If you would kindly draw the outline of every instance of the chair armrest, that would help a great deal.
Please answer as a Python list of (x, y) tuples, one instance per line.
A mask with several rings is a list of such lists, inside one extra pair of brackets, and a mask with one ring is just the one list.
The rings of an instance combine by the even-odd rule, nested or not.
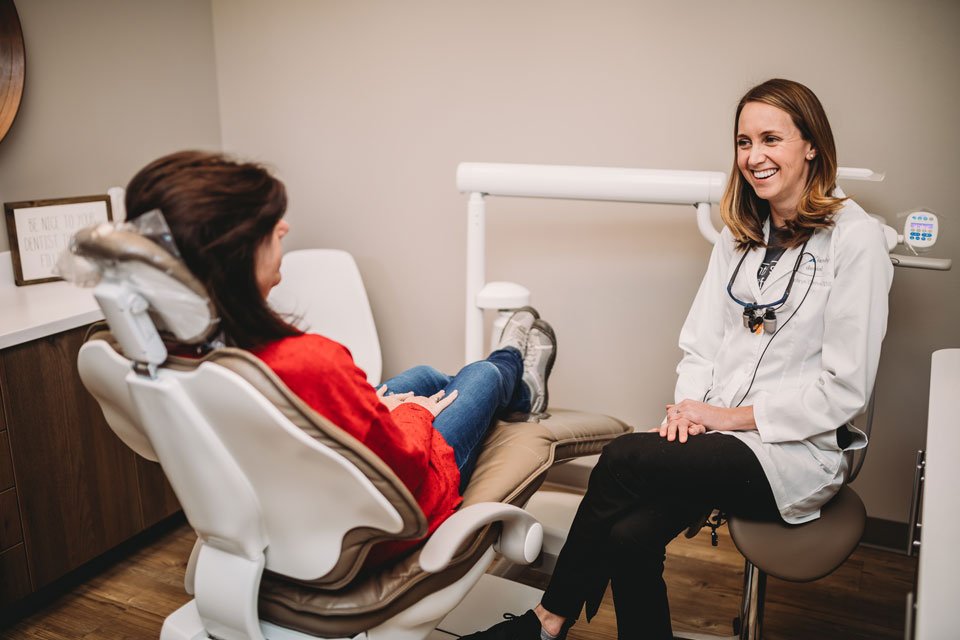
[(482, 502), (465, 507), (443, 522), (429, 539), (420, 553), (419, 564), (424, 571), (435, 573), (445, 569), (461, 545), (480, 528), (495, 522), (502, 522), (502, 530), (497, 545), (497, 550), (514, 563), (529, 564), (539, 555), (543, 539), (543, 529), (539, 522), (524, 510), (509, 504), (494, 502)]

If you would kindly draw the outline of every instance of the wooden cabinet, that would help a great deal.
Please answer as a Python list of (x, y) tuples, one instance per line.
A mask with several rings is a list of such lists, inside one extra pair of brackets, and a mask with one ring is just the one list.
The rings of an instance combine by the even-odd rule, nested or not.
[[(13, 487), (15, 483), (13, 471), (12, 458), (9, 447), (9, 438), (6, 430), (0, 424), (0, 493)], [(0, 412), (2, 412), (2, 403), (0, 403)]]
[(19, 599), (31, 591), (17, 497), (12, 459), (2, 404), (2, 387), (0, 387), (0, 605)]
[[(0, 350), (0, 391), (6, 427), (0, 434), (0, 448), (6, 447), (9, 461), (0, 454), (0, 488), (10, 485), (0, 496), (0, 573), (4, 586), (0, 591), (0, 606), (22, 596), (24, 568), (28, 577), (29, 592), (37, 590), (180, 509), (158, 465), (139, 458), (118, 439), (108, 427), (96, 402), (83, 387), (76, 369), (76, 358), (87, 328), (82, 327)], [(15, 529), (20, 528), (23, 536), (16, 540)]]

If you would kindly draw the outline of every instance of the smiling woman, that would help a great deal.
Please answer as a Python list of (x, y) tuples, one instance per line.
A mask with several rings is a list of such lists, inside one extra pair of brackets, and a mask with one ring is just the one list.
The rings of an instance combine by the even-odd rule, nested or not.
[(892, 269), (880, 228), (860, 207), (836, 190), (836, 151), (830, 126), (819, 100), (808, 87), (788, 80), (772, 79), (749, 90), (739, 103), (734, 121), (734, 168), (720, 204), (724, 227), (679, 337), (681, 358), (674, 395), (658, 428), (621, 436), (606, 446), (596, 464), (543, 598), (535, 609), (461, 640), (561, 640), (585, 610), (588, 620), (595, 615), (609, 583), (612, 587), (619, 639), (674, 639), (663, 571), (666, 545), (714, 507), (734, 518), (795, 525), (815, 520), (846, 480), (849, 461), (844, 452), (865, 447), (866, 435), (847, 424), (865, 407), (873, 387), (886, 320)]
[(765, 244), (764, 222), (770, 216), (774, 225), (785, 229), (788, 237), (783, 246), (796, 247), (807, 241), (816, 230), (830, 228), (833, 216), (843, 207), (844, 198), (835, 196), (837, 169), (835, 140), (822, 105), (813, 91), (798, 83), (781, 79), (771, 79), (751, 89), (739, 102), (734, 121), (735, 149), (734, 164), (721, 203), (721, 217), (733, 233), (739, 249), (752, 248)]
[(16, 117), (22, 97), (25, 73), (25, 56), (23, 38), (17, 11), (12, 0), (0, 0), (0, 141), (6, 135)]

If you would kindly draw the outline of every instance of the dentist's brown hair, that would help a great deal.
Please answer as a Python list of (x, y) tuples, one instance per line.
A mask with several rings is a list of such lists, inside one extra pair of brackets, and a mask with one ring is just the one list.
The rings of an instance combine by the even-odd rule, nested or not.
[(730, 228), (740, 250), (764, 245), (763, 224), (769, 213), (769, 202), (758, 197), (737, 166), (737, 147), (736, 142), (740, 113), (748, 102), (760, 102), (780, 109), (788, 114), (804, 140), (810, 143), (816, 153), (809, 165), (808, 178), (799, 202), (796, 216), (785, 223), (790, 238), (785, 242), (787, 247), (798, 246), (810, 238), (816, 229), (833, 225), (833, 215), (840, 209), (845, 198), (830, 196), (836, 186), (837, 164), (835, 142), (829, 122), (820, 101), (810, 89), (800, 83), (783, 79), (772, 79), (750, 89), (739, 102), (734, 119), (734, 155), (733, 166), (721, 202), (721, 219)]

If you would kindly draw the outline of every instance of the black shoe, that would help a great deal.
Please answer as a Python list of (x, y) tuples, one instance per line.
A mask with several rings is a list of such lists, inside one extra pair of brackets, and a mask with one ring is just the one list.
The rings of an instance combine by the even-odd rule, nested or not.
[(486, 630), (465, 636), (461, 636), (461, 640), (540, 640), (541, 623), (533, 610), (529, 610), (521, 616), (514, 616), (510, 614), (504, 614), (506, 620), (491, 627)]

